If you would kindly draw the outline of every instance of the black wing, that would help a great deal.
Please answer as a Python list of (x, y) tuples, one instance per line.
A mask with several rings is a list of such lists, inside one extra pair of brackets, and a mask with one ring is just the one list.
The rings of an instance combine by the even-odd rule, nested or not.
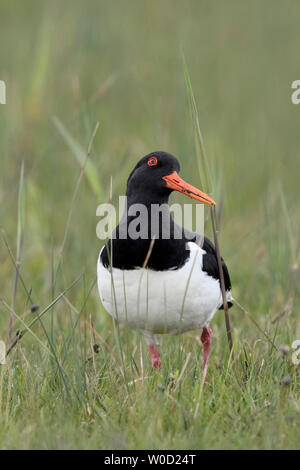
[[(203, 270), (215, 279), (220, 280), (220, 277), (216, 252), (215, 247), (209, 239), (205, 237), (202, 248), (207, 252), (203, 257)], [(225, 288), (226, 292), (231, 291), (231, 282), (228, 270), (223, 258), (221, 258), (224, 278)], [(229, 300), (228, 305), (229, 309), (233, 304)], [(224, 309), (223, 304), (219, 309)]]

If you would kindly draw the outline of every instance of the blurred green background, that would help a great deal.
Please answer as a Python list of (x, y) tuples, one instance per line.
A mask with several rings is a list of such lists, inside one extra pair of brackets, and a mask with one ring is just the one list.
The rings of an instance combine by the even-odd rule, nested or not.
[[(6, 81), (7, 105), (0, 105), (0, 225), (15, 257), (17, 242), (19, 180), (23, 160), (24, 164), (24, 236), (21, 254), (21, 275), (28, 289), (32, 288), (32, 301), (44, 306), (83, 272), (85, 284), (71, 290), (70, 299), (79, 310), (85, 292), (95, 276), (98, 252), (103, 243), (96, 238), (96, 208), (99, 203), (108, 201), (111, 175), (113, 183), (113, 199), (124, 193), (127, 176), (139, 158), (153, 150), (166, 150), (177, 156), (181, 163), (181, 176), (196, 186), (199, 182), (195, 155), (193, 130), (183, 72), (182, 51), (187, 62), (198, 107), (200, 122), (215, 182), (215, 196), (219, 202), (224, 201), (221, 230), (221, 248), (232, 275), (233, 294), (265, 327), (289, 305), (290, 311), (281, 342), (289, 342), (299, 337), (299, 235), (300, 215), (299, 196), (300, 142), (299, 138), (300, 106), (291, 104), (291, 83), (299, 77), (299, 23), (300, 5), (298, 1), (256, 0), (245, 2), (234, 0), (93, 1), (27, 1), (0, 2), (0, 79)], [(0, 240), (0, 296), (22, 314), (27, 295), (19, 281), (14, 303), (15, 270), (5, 243)], [(84, 175), (75, 203), (57, 277), (53, 283), (53, 266), (57, 266), (75, 186), (80, 172), (79, 157), (85, 154), (92, 132), (98, 120), (100, 124), (91, 155), (90, 180)], [(101, 307), (97, 292), (93, 289), (84, 312), (92, 315), (98, 329), (104, 338), (114, 344), (112, 323)], [(235, 308), (231, 311), (233, 325), (239, 338), (254, 345), (258, 333), (254, 326)], [(61, 329), (70, 327), (65, 305), (59, 304), (52, 319), (52, 344), (61, 339)], [(8, 311), (0, 305), (0, 337), (6, 340), (8, 332)], [(219, 314), (216, 323), (226, 351), (226, 341), (223, 316)], [(23, 343), (29, 348), (33, 338), (28, 335)]]

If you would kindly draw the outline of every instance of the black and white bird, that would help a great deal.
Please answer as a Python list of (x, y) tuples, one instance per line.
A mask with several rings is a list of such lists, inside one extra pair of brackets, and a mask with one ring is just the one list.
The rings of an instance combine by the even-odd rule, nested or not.
[[(157, 348), (158, 342), (157, 335), (166, 334), (176, 335), (192, 330), (203, 329), (201, 340), (204, 347), (203, 366), (207, 369), (212, 333), (210, 326), (211, 321), (218, 310), (223, 308), (223, 304), (216, 253), (214, 246), (206, 237), (187, 231), (175, 223), (168, 208), (168, 199), (173, 190), (178, 191), (200, 202), (211, 205), (216, 203), (211, 197), (187, 183), (179, 177), (180, 164), (174, 156), (165, 152), (157, 151), (143, 157), (137, 164), (129, 176), (127, 183), (127, 204), (121, 222), (115, 229), (111, 238), (102, 249), (99, 256), (97, 269), (99, 294), (103, 305), (107, 312), (121, 323), (140, 332), (145, 338), (149, 346), (152, 366), (161, 368), (161, 359)], [(228, 305), (231, 306), (231, 283), (226, 265), (222, 259), (223, 271)], [(153, 223), (153, 207), (165, 207), (157, 224)], [(141, 219), (137, 219), (137, 210), (141, 207), (146, 208), (146, 218), (143, 222), (144, 227), (138, 227)], [(130, 224), (139, 229), (142, 236), (130, 232)], [(169, 236), (165, 236), (167, 227)]]

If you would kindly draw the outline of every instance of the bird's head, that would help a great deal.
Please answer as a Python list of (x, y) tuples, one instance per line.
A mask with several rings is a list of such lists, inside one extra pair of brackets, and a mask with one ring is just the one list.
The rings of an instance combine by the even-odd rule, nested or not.
[(140, 159), (128, 178), (127, 185), (127, 196), (139, 202), (146, 200), (150, 202), (164, 201), (168, 199), (169, 194), (174, 190), (182, 193), (198, 201), (211, 205), (216, 205), (215, 201), (208, 195), (183, 180), (178, 174), (180, 170), (180, 164), (176, 157), (166, 152), (161, 151), (157, 151), (149, 154)]

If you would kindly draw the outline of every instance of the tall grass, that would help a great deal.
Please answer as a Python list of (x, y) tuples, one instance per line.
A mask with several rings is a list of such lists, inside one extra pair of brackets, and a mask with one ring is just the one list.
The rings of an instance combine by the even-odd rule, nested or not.
[[(199, 171), (199, 175), (204, 175), (204, 191), (211, 193), (212, 183), (210, 168), (203, 138), (200, 127), (198, 113), (193, 91), (190, 77), (187, 65), (183, 55), (183, 64), (187, 90), (189, 98), (191, 113), (194, 129), (196, 152)], [(214, 238), (216, 254), (218, 264), (220, 284), (222, 295), (223, 305), (225, 316), (225, 321), (230, 352), (232, 353), (233, 344), (232, 337), (226, 293), (224, 277), (218, 237), (217, 216), (215, 206), (210, 205), (212, 227)]]

